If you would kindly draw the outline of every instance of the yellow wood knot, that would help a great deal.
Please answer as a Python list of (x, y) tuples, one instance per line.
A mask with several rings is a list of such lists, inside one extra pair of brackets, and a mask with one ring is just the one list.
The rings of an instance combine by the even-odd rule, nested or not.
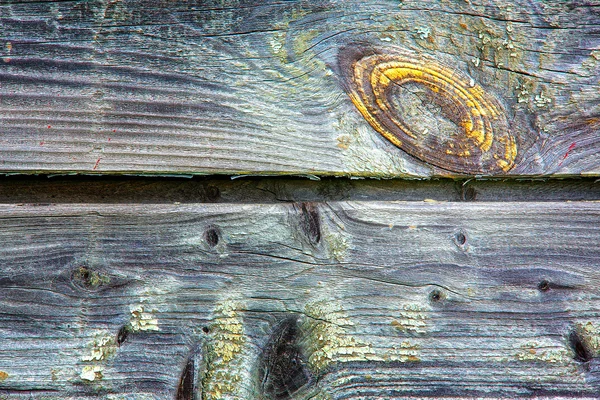
[(514, 165), (517, 152), (517, 145), (514, 137), (510, 135), (506, 114), (500, 103), (467, 75), (446, 66), (431, 58), (395, 48), (376, 49), (353, 46), (340, 52), (339, 64), (349, 96), (358, 110), (374, 129), (394, 144), (418, 159), (447, 170), (462, 173), (500, 173), (509, 171)]

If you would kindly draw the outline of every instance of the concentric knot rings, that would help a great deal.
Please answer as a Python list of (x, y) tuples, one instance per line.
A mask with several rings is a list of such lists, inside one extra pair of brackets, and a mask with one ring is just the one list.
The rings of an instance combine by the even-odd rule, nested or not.
[(446, 66), (430, 58), (395, 49), (370, 50), (369, 54), (361, 53), (355, 48), (341, 52), (339, 62), (346, 88), (354, 105), (374, 129), (402, 150), (423, 161), (447, 170), (460, 173), (495, 174), (508, 172), (514, 165), (517, 152), (517, 145), (514, 137), (510, 135), (505, 111), (500, 103), (467, 75)]

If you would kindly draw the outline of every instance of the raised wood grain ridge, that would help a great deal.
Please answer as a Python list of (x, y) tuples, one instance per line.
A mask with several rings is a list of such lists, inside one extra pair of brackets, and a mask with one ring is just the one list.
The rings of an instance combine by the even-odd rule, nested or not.
[(5, 398), (208, 399), (320, 399), (497, 397), (510, 398), (538, 396), (597, 398), (599, 392), (600, 310), (599, 272), (600, 202), (492, 203), (446, 203), (430, 202), (357, 202), (254, 204), (0, 206), (0, 391)]
[[(595, 1), (529, 0), (500, 1), (322, 0), (273, 2), (242, 0), (96, 0), (78, 1), (0, 1), (0, 172), (152, 173), (157, 174), (283, 174), (394, 177), (418, 177), (472, 175), (536, 176), (598, 175), (600, 171), (599, 147), (600, 3)], [(350, 47), (363, 56), (372, 52), (412, 54), (404, 71), (430, 71), (423, 75), (398, 73), (368, 83), (382, 88), (368, 113), (362, 115), (352, 102), (347, 59), (342, 50)], [(397, 147), (380, 135), (382, 121), (410, 132)], [(388, 78), (399, 84), (377, 86)], [(503, 141), (490, 141), (489, 133)]]

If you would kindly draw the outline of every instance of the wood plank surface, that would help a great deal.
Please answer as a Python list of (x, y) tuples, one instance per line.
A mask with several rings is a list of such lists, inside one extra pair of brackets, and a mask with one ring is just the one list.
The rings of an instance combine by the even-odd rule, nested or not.
[(56, 205), (50, 206), (0, 205), (0, 396), (4, 398), (209, 399), (315, 399), (516, 397), (597, 398), (599, 392), (600, 312), (599, 233), (600, 202), (467, 203), (463, 202), (354, 202), (254, 204)]
[[(6, 1), (0, 2), (0, 172), (40, 173), (267, 174), (370, 176), (378, 177), (596, 175), (600, 172), (599, 145), (600, 3), (596, 1), (370, 0), (253, 1), (249, 0), (176, 0)], [(382, 79), (370, 81), (366, 73), (372, 70)]]

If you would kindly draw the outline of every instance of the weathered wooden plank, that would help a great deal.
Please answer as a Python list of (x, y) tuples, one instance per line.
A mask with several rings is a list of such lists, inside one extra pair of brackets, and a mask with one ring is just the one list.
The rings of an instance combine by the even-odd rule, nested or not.
[(319, 181), (303, 179), (265, 178), (252, 177), (232, 180), (227, 177), (164, 178), (156, 177), (88, 176), (48, 177), (44, 176), (11, 176), (0, 179), (0, 203), (9, 204), (17, 203), (43, 205), (58, 203), (134, 203), (138, 204), (181, 203), (261, 203), (351, 201), (420, 201), (424, 200), (482, 202), (547, 201), (589, 201), (600, 200), (600, 183), (594, 178), (559, 180), (464, 180), (435, 179), (419, 181), (411, 180), (351, 180), (336, 178), (325, 178)]
[(531, 395), (597, 398), (600, 342), (599, 241), (600, 202), (479, 203), (391, 202), (333, 202), (329, 203), (240, 204), (0, 206), (0, 288), (0, 393), (11, 398), (22, 394), (29, 398), (94, 398), (191, 398), (195, 392), (199, 398), (441, 398), (478, 396), (512, 398)]
[[(470, 175), (597, 175), (600, 171), (598, 155), (600, 27), (600, 3), (553, 0), (473, 1), (352, 1), (332, 0), (269, 2), (245, 0), (203, 1), (94, 0), (90, 1), (3, 1), (0, 5), (0, 167), (1, 171), (102, 173), (277, 174), (416, 177)], [(356, 58), (366, 69), (384, 67), (383, 61), (406, 60), (404, 69), (389, 69), (372, 91), (362, 69), (352, 69)], [(402, 149), (389, 142), (380, 133), (394, 140)]]

